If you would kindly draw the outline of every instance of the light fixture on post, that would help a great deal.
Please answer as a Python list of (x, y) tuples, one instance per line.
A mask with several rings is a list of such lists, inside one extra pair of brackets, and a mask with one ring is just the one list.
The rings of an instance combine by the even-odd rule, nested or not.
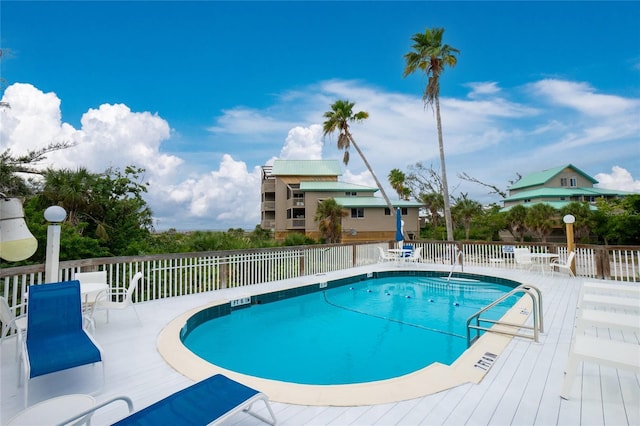
[(30, 257), (36, 252), (38, 244), (36, 238), (32, 235), (27, 226), (24, 219), (24, 213), (21, 200), (17, 198), (9, 198), (0, 192), (0, 257), (5, 260), (12, 262), (24, 260)]
[(44, 217), (49, 223), (47, 231), (46, 260), (45, 258), (45, 283), (50, 283), (59, 281), (58, 275), (59, 273), (59, 260), (60, 238), (61, 229), (60, 228), (60, 223), (63, 222), (66, 217), (66, 212), (61, 206), (51, 206), (44, 211)]
[[(566, 225), (567, 243), (567, 253), (569, 254), (575, 251), (574, 232), (573, 225), (575, 221), (575, 216), (568, 214), (563, 217), (563, 221)], [(575, 265), (575, 256), (571, 263), (570, 268), (574, 275), (576, 274)]]

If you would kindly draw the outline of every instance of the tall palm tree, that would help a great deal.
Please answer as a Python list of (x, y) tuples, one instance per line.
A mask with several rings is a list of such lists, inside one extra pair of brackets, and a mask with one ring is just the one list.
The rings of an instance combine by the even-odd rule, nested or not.
[(442, 134), (442, 127), (439, 102), (440, 78), (446, 66), (456, 66), (459, 50), (446, 44), (442, 45), (443, 28), (426, 29), (424, 33), (417, 33), (412, 38), (414, 50), (404, 55), (406, 62), (404, 77), (418, 70), (424, 71), (428, 77), (428, 82), (423, 95), (423, 102), (435, 108), (441, 166), (445, 218), (448, 240), (453, 242), (453, 231), (451, 213), (450, 200), (446, 174), (445, 157)]
[(398, 169), (394, 168), (389, 172), (388, 177), (389, 182), (393, 189), (397, 192), (399, 199), (408, 200), (408, 196), (410, 195), (410, 189), (405, 186), (406, 178), (405, 173)]
[(331, 107), (331, 111), (326, 111), (323, 116), (327, 119), (323, 124), (323, 137), (336, 131), (339, 132), (337, 143), (337, 148), (344, 151), (343, 162), (346, 166), (349, 161), (349, 149), (352, 144), (362, 159), (377, 185), (393, 216), (395, 216), (395, 212), (392, 204), (375, 174), (371, 166), (350, 133), (349, 126), (349, 122), (359, 122), (368, 118), (369, 114), (363, 110), (354, 114), (353, 109), (355, 103), (347, 100), (337, 100)]
[(319, 204), (314, 219), (318, 224), (319, 230), (325, 239), (327, 243), (339, 243), (341, 235), (341, 219), (347, 216), (347, 211), (332, 198), (320, 202)]

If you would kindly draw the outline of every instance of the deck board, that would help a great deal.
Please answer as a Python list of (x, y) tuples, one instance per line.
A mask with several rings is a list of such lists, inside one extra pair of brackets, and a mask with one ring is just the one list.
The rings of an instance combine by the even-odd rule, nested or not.
[[(428, 396), (394, 403), (354, 407), (304, 406), (273, 402), (272, 406), (281, 425), (461, 425), (507, 424), (530, 425), (569, 424), (640, 425), (640, 376), (631, 372), (589, 364), (580, 365), (569, 401), (562, 400), (559, 395), (574, 327), (577, 300), (582, 280), (556, 274), (552, 277), (535, 272), (503, 269), (499, 272), (501, 276), (537, 286), (543, 291), (545, 331), (538, 344), (518, 337), (512, 340), (479, 384), (466, 384)], [(138, 304), (137, 309), (143, 325), (137, 325), (132, 311), (113, 312), (108, 325), (98, 316), (95, 337), (104, 348), (107, 373), (104, 388), (95, 397), (100, 401), (118, 395), (129, 395), (138, 410), (193, 383), (166, 364), (156, 349), (156, 340), (161, 329), (172, 319), (189, 309), (214, 300), (229, 298), (244, 289), (230, 289), (196, 296), (185, 296)], [(0, 423), (4, 423), (22, 408), (22, 392), (16, 385), (16, 361), (14, 357), (14, 338), (3, 340), (0, 355)], [(86, 373), (66, 373), (44, 382), (41, 389), (34, 383), (31, 388), (35, 400), (52, 396), (50, 391), (64, 385), (73, 391), (95, 384), (95, 378)], [(124, 407), (114, 407), (95, 416), (92, 424), (98, 425), (117, 420), (125, 414)], [(637, 333), (594, 329), (587, 332), (638, 343), (640, 338)], [(249, 426), (263, 424), (253, 417), (238, 412), (226, 424)], [(468, 272), (497, 274), (495, 269), (469, 268)], [(253, 407), (259, 412), (266, 412), (259, 402)], [(444, 271), (450, 270), (438, 265)]]

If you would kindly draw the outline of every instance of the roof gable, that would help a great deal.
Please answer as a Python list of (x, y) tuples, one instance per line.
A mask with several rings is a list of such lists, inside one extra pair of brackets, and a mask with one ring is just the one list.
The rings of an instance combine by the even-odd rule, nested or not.
[(510, 190), (514, 190), (521, 189), (533, 186), (538, 186), (543, 185), (557, 175), (566, 169), (569, 168), (573, 170), (580, 175), (594, 184), (599, 183), (595, 179), (571, 164), (569, 164), (526, 175), (509, 187)]

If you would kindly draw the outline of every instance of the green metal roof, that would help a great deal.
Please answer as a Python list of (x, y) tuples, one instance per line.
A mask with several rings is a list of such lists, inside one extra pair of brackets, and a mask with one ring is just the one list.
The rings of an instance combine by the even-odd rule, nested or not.
[[(572, 202), (570, 201), (536, 201), (534, 202), (519, 204), (516, 205), (521, 205), (526, 208), (531, 207), (537, 204), (547, 204), (553, 207), (558, 210), (566, 206)], [(515, 205), (510, 206), (501, 208), (499, 212), (506, 212), (512, 209)], [(593, 211), (597, 210), (597, 207), (593, 205), (589, 205), (589, 209)]]
[(275, 176), (281, 175), (306, 176), (338, 176), (342, 174), (340, 163), (338, 160), (275, 160), (272, 169), (271, 174)]
[(510, 190), (526, 188), (527, 187), (543, 185), (555, 176), (567, 168), (571, 168), (577, 173), (581, 175), (595, 184), (599, 182), (598, 181), (571, 164), (569, 164), (537, 172), (523, 177), (518, 181), (509, 187)]
[(354, 184), (344, 182), (328, 181), (305, 181), (300, 183), (300, 190), (304, 191), (313, 192), (375, 192), (379, 189), (375, 187), (370, 187)]
[[(334, 200), (340, 205), (347, 208), (366, 207), (378, 207), (382, 208), (387, 207), (386, 201), (382, 198), (376, 197), (334, 197)], [(391, 200), (392, 206), (397, 207), (418, 208), (422, 206), (422, 203), (414, 201), (398, 200)]]
[(552, 197), (590, 196), (619, 195), (626, 195), (629, 193), (622, 191), (618, 191), (606, 189), (592, 188), (579, 188), (557, 187), (547, 187), (526, 191), (522, 191), (506, 198), (502, 201), (515, 201), (525, 199), (536, 199)]

